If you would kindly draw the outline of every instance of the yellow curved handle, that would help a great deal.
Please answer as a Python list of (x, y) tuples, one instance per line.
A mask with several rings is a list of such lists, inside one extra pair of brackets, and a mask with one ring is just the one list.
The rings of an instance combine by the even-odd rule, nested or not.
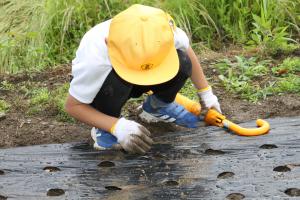
[(264, 120), (260, 119), (257, 119), (256, 123), (258, 127), (259, 128), (243, 128), (236, 124), (226, 119), (224, 120), (223, 121), (223, 126), (227, 128), (237, 134), (241, 136), (256, 136), (265, 134), (269, 132), (270, 127), (269, 123)]
[(177, 93), (175, 100), (178, 104), (182, 105), (185, 109), (197, 116), (200, 115), (201, 111), (201, 107), (200, 103), (194, 101), (184, 96), (179, 93)]
[(236, 134), (242, 136), (256, 136), (265, 134), (269, 131), (270, 127), (269, 123), (261, 119), (259, 119), (256, 121), (258, 128), (243, 128), (236, 124), (226, 119), (226, 117), (215, 110), (214, 109), (210, 109), (207, 113), (204, 120), (209, 125), (210, 125), (227, 128)]

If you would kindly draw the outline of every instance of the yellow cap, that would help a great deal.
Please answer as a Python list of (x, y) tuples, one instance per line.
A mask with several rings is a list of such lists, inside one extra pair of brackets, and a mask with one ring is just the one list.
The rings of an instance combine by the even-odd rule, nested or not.
[(152, 85), (165, 82), (173, 78), (177, 73), (179, 69), (179, 61), (174, 42), (174, 33), (173, 33), (175, 25), (172, 19), (169, 15), (160, 9), (142, 5), (135, 4), (117, 15), (113, 18), (110, 26), (108, 39), (107, 41), (109, 56), (113, 67), (117, 74), (123, 79), (131, 83), (139, 85)]

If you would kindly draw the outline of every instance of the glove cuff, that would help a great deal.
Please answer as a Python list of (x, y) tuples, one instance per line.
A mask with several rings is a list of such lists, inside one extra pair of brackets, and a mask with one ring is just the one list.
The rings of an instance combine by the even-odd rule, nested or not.
[(118, 119), (118, 121), (111, 127), (110, 132), (112, 134), (118, 138), (118, 140), (121, 136), (122, 138), (122, 134), (120, 134), (120, 129), (122, 129), (122, 128), (125, 124), (127, 120), (126, 119), (122, 117), (123, 118)]
[(214, 95), (212, 91), (212, 89), (209, 85), (209, 89), (208, 87), (205, 91), (198, 91), (198, 95), (203, 101), (206, 97), (207, 98)]
[(207, 86), (207, 87), (200, 89), (196, 92), (200, 93), (203, 92), (210, 90), (212, 90), (211, 86)]

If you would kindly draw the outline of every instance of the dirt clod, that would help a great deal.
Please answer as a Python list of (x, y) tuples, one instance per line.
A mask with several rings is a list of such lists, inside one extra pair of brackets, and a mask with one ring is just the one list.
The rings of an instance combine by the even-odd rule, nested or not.
[(5, 113), (1, 112), (0, 113), (0, 121), (5, 119), (6, 117)]

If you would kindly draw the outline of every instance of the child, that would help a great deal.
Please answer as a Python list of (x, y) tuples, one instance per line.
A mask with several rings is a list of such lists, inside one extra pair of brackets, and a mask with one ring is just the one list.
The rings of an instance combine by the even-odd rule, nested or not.
[(66, 111), (73, 117), (94, 127), (91, 132), (95, 149), (122, 148), (131, 153), (138, 153), (143, 154), (149, 150), (153, 142), (147, 129), (134, 121), (120, 117), (121, 108), (130, 97), (138, 97), (151, 90), (153, 95), (148, 96), (142, 106), (143, 112), (161, 120), (172, 122), (181, 126), (192, 128), (197, 127), (198, 117), (187, 111), (180, 105), (174, 102), (176, 94), (183, 86), (186, 80), (190, 77), (197, 90), (206, 108), (213, 108), (221, 112), (218, 99), (213, 93), (211, 88), (208, 84), (201, 67), (193, 50), (189, 45), (189, 40), (185, 32), (176, 26), (172, 18), (162, 10), (148, 6), (134, 5), (120, 13), (113, 18), (97, 25), (85, 34), (76, 53), (76, 57), (72, 63), (72, 72), (73, 78), (70, 85), (69, 94), (66, 103)]

